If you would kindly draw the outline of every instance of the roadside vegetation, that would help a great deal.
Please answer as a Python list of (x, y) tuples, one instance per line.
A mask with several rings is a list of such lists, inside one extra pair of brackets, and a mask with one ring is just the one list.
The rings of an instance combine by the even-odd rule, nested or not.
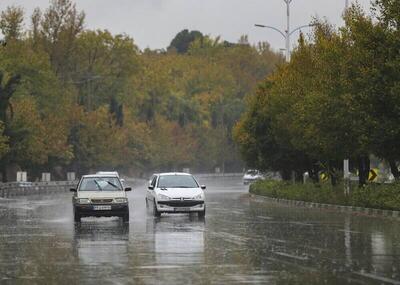
[(374, 184), (370, 184), (364, 187), (356, 187), (348, 194), (344, 194), (343, 185), (332, 186), (331, 184), (327, 183), (318, 184), (310, 183), (303, 184), (299, 183), (294, 184), (286, 181), (277, 181), (268, 180), (264, 181), (258, 181), (250, 186), (250, 193), (267, 197), (326, 204), (331, 204), (349, 206), (370, 208), (386, 210), (400, 210), (400, 184), (388, 184), (382, 185)]
[(266, 42), (252, 47), (245, 36), (236, 43), (231, 43), (204, 35), (200, 32), (184, 30), (177, 35), (166, 50), (139, 50), (132, 38), (126, 35), (114, 35), (106, 30), (85, 30), (85, 13), (77, 10), (71, 0), (52, 0), (46, 10), (36, 9), (32, 15), (25, 15), (22, 7), (11, 6), (0, 13), (0, 27), (3, 37), (0, 47), (0, 166), (3, 179), (15, 179), (14, 172), (19, 169), (27, 171), (30, 178), (40, 177), (40, 173), (50, 171), (55, 179), (63, 178), (67, 171), (74, 171), (79, 174), (101, 169), (114, 169), (139, 174), (143, 171), (182, 170), (185, 166), (194, 171), (213, 171), (216, 166), (223, 171), (242, 170), (243, 164), (232, 138), (232, 128), (245, 109), (244, 97), (255, 92), (257, 83), (273, 71), (283, 60), (281, 55), (272, 51)]
[[(400, 19), (399, 1), (375, 0), (370, 14), (365, 13), (356, 3), (344, 14), (345, 25), (337, 28), (320, 19), (315, 19), (312, 32), (308, 35), (302, 35), (289, 63), (282, 65), (262, 82), (254, 94), (247, 97), (247, 109), (234, 129), (234, 139), (238, 144), (243, 158), (250, 167), (262, 170), (281, 171), (283, 179), (289, 180), (295, 172), (296, 181), (301, 181), (303, 173), (307, 172), (314, 183), (319, 183), (321, 170), (328, 173), (331, 179), (332, 185), (339, 185), (343, 172), (343, 159), (350, 159), (350, 167), (354, 173), (358, 172), (360, 186), (366, 186), (370, 169), (370, 156), (373, 155), (387, 162), (396, 181), (400, 178), (398, 167), (400, 158)], [(376, 206), (380, 208), (398, 208), (399, 186), (370, 186), (357, 191), (345, 200), (331, 188), (325, 186), (295, 185), (291, 186), (284, 183), (266, 182), (252, 186), (252, 191), (261, 191), (262, 185), (268, 185), (265, 190), (272, 195), (281, 195), (285, 198), (328, 200), (350, 204), (354, 203), (366, 206)], [(392, 206), (387, 200), (395, 199)]]

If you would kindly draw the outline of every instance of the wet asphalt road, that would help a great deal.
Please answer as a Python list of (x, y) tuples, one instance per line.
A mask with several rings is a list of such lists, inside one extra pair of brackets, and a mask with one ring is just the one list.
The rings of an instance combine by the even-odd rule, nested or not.
[(145, 185), (137, 187), (129, 194), (130, 204), (130, 226), (125, 226), (116, 218), (87, 218), (79, 225), (74, 225), (72, 217), (71, 194), (65, 192), (52, 195), (19, 197), (15, 199), (0, 199), (0, 284), (314, 284), (400, 284), (400, 222), (391, 219), (367, 217), (316, 209), (295, 208), (248, 197), (247, 189), (238, 178), (202, 180), (202, 184), (207, 184), (207, 214), (204, 221), (193, 215), (170, 215), (154, 218), (146, 210), (144, 201)]

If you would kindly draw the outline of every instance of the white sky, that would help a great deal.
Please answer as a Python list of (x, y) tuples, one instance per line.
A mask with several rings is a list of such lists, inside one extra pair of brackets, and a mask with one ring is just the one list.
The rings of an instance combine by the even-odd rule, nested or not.
[[(137, 45), (142, 49), (149, 47), (153, 49), (167, 47), (174, 36), (183, 29), (195, 29), (212, 36), (220, 36), (225, 40), (237, 42), (241, 35), (248, 35), (250, 42), (268, 41), (276, 49), (284, 48), (284, 41), (281, 35), (272, 30), (253, 27), (257, 23), (274, 26), (284, 31), (286, 23), (285, 5), (283, 0), (76, 0), (77, 7), (85, 11), (86, 15), (86, 27), (92, 29), (107, 29), (114, 33), (125, 33), (133, 37)], [(292, 28), (309, 23), (313, 16), (325, 17), (332, 23), (336, 25), (342, 25), (341, 17), (346, 0), (293, 0), (291, 6), (292, 22)], [(49, 0), (0, 0), (0, 11), (10, 5), (22, 6), (29, 17), (35, 7), (46, 8), (49, 4)], [(370, 7), (370, 0), (357, 0), (367, 11)], [(296, 42), (296, 38), (292, 38), (292, 43)]]

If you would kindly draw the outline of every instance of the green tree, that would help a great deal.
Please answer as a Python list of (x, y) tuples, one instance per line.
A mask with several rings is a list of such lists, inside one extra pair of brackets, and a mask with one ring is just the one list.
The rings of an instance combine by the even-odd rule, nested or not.
[(168, 46), (168, 50), (175, 50), (180, 54), (182, 54), (187, 53), (192, 42), (196, 40), (202, 40), (204, 36), (201, 32), (197, 31), (190, 31), (186, 29), (184, 29), (176, 35), (174, 39), (171, 42), (169, 48)]
[(85, 15), (83, 12), (79, 12), (71, 0), (51, 0), (51, 4), (47, 10), (43, 13), (37, 8), (32, 17), (32, 23), (33, 29), (32, 33), (34, 45), (41, 47), (48, 53), (52, 67), (53, 67), (56, 74), (64, 81), (69, 80), (74, 69), (75, 62), (72, 60), (74, 51), (76, 46), (77, 35), (81, 33), (83, 30)]
[(1, 12), (0, 17), (0, 29), (4, 36), (6, 42), (13, 40), (19, 39), (22, 35), (23, 29), (23, 25), (24, 13), (22, 8), (14, 6), (6, 7), (6, 10)]

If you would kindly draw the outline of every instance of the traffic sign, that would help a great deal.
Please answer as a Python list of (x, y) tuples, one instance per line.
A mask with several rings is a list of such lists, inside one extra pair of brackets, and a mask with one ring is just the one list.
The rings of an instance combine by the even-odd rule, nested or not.
[(368, 179), (369, 182), (376, 182), (378, 177), (378, 169), (374, 168), (375, 169), (370, 169)]
[(321, 171), (320, 176), (321, 181), (327, 181), (329, 177), (329, 176), (326, 172), (322, 172)]

